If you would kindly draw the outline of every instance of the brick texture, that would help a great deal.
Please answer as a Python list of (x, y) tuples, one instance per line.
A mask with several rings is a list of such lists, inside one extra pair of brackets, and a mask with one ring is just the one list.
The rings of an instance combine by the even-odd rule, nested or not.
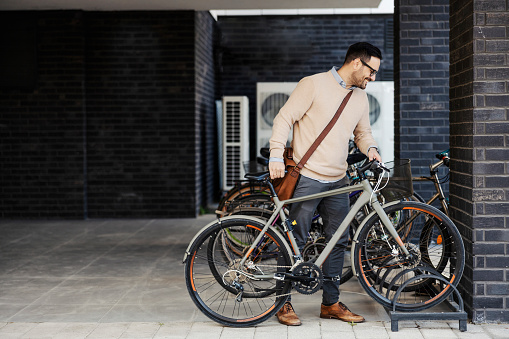
[(509, 322), (507, 291), (509, 275), (509, 261), (507, 257), (509, 246), (509, 189), (507, 157), (509, 148), (507, 107), (509, 95), (506, 81), (508, 68), (507, 49), (509, 39), (507, 28), (507, 1), (451, 0), (450, 4), (451, 42), (451, 75), (450, 86), (451, 108), (450, 117), (451, 135), (450, 139), (452, 156), (450, 194), (452, 216), (464, 236), (467, 253), (466, 271), (461, 284), (463, 295), (469, 295), (466, 305), (474, 323), (491, 322)]
[(87, 142), (88, 148), (87, 155), (88, 195), (89, 217), (168, 215), (167, 209), (177, 209), (188, 210), (188, 217), (196, 213), (189, 206), (196, 206), (195, 195), (195, 171), (189, 170), (195, 167), (194, 64), (194, 12), (189, 11), (170, 16), (160, 13), (147, 13), (141, 18), (137, 12), (107, 12), (87, 13)]
[[(0, 216), (16, 218), (45, 218), (57, 215), (62, 218), (82, 218), (84, 207), (84, 152), (83, 141), (85, 136), (83, 126), (85, 108), (83, 83), (85, 68), (83, 53), (85, 48), (84, 29), (82, 13), (76, 12), (54, 12), (49, 16), (28, 14), (29, 22), (34, 24), (36, 36), (38, 72), (34, 89), (1, 88), (0, 96)], [(9, 22), (21, 22), (28, 16), (20, 13), (0, 12), (0, 21), (3, 32), (8, 32), (10, 27)], [(1, 46), (7, 50), (9, 46)]]
[[(395, 86), (395, 144), (399, 147), (395, 151), (395, 156), (401, 158), (410, 158), (412, 162), (412, 172), (414, 176), (429, 176), (429, 165), (437, 161), (435, 155), (449, 148), (449, 95), (448, 91), (449, 79), (449, 8), (448, 1), (433, 0), (421, 1), (395, 0), (395, 62), (394, 74)], [(427, 200), (436, 192), (434, 187), (430, 182), (414, 181), (414, 190)], [(439, 176), (445, 178), (448, 172), (448, 168), (440, 168)], [(448, 193), (448, 184), (444, 183), (443, 187), (446, 194)]]
[(216, 65), (214, 62), (214, 48), (217, 43), (217, 35), (215, 29), (215, 22), (208, 12), (196, 12), (195, 17), (195, 101), (196, 127), (196, 149), (195, 154), (200, 155), (196, 162), (196, 170), (197, 184), (195, 188), (196, 196), (199, 203), (198, 207), (205, 207), (208, 203), (217, 200), (219, 189), (219, 175), (217, 138), (216, 110), (215, 106), (216, 90)]
[[(195, 217), (201, 206), (210, 201), (214, 190), (214, 173), (207, 170), (214, 167), (213, 130), (215, 126), (214, 88), (215, 74), (212, 51), (212, 38), (216, 29), (210, 13), (180, 12), (110, 12), (52, 11), (16, 14), (19, 20), (36, 20), (38, 69), (38, 79), (35, 90), (3, 89), (0, 95), (1, 123), (1, 216), (31, 218), (176, 217)], [(1, 17), (7, 20), (13, 13), (2, 12)]]

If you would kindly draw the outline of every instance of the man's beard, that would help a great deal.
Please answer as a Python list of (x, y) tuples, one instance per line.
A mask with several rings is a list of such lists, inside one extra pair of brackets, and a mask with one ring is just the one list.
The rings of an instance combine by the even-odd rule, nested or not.
[(359, 77), (356, 76), (356, 74), (354, 74), (354, 78), (355, 82), (354, 83), (358, 88), (365, 89), (367, 85), (367, 84), (370, 80), (369, 78), (365, 77), (364, 76), (362, 73), (359, 73)]

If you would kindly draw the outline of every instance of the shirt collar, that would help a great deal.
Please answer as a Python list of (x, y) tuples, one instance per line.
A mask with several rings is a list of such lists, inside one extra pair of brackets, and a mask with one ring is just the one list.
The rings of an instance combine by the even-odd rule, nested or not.
[[(340, 67), (334, 66), (333, 66), (331, 70), (331, 72), (336, 81), (340, 84), (339, 85), (346, 89), (347, 84), (346, 83), (337, 72), (339, 68)], [(357, 86), (353, 86), (349, 88), (348, 89), (348, 90), (352, 90), (356, 88), (357, 88)]]

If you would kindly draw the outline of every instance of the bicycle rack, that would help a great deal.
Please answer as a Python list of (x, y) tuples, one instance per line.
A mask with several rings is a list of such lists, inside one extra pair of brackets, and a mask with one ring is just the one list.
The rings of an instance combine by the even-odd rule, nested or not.
[[(392, 311), (387, 311), (391, 319), (391, 332), (398, 332), (400, 319), (401, 320), (459, 320), (459, 330), (463, 332), (467, 331), (467, 314), (464, 310), (464, 302), (457, 288), (444, 278), (433, 274), (423, 274), (412, 277), (399, 287), (392, 301), (393, 308)], [(423, 278), (432, 278), (437, 279), (449, 285), (453, 290), (450, 296), (443, 301), (449, 308), (453, 312), (396, 312), (396, 301), (403, 290), (406, 286), (414, 281)], [(458, 302), (457, 304), (453, 299), (453, 295), (456, 295)]]

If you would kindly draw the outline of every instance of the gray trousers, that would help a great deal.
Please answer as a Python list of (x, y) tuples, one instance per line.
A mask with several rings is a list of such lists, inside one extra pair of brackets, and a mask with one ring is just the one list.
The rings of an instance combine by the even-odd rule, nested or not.
[[(293, 231), (294, 235), (301, 252), (307, 241), (312, 221), (312, 219), (316, 210), (322, 217), (326, 241), (328, 242), (339, 227), (349, 210), (349, 197), (347, 193), (334, 196), (290, 204), (290, 220), (298, 222)], [(349, 230), (347, 229), (338, 242), (322, 266), (322, 270), (325, 278), (338, 278), (334, 282), (329, 279), (324, 281), (323, 286), (322, 303), (328, 305), (338, 302), (340, 293), (339, 289), (340, 281), (344, 260), (344, 252), (348, 245), (349, 235)], [(322, 183), (300, 175), (299, 181), (296, 187), (293, 197), (295, 198), (316, 193), (319, 193), (343, 187), (349, 185), (349, 179), (346, 177), (337, 182), (331, 183)]]

